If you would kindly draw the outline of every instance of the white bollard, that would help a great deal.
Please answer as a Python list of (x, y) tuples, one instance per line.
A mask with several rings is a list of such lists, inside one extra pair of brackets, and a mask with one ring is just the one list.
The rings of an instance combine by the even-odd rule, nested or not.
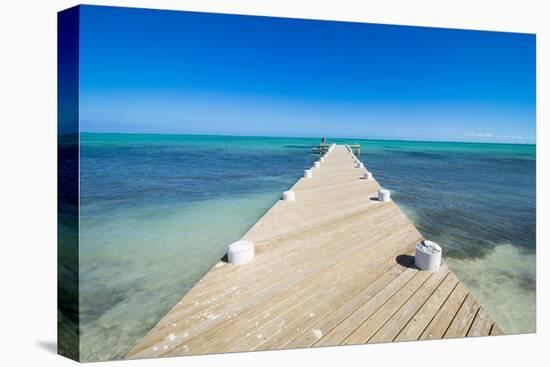
[(291, 191), (285, 191), (282, 196), (282, 200), (285, 201), (295, 201), (295, 192)]
[(321, 157), (319, 160), (321, 163), (324, 162), (324, 157)]
[(355, 167), (356, 168), (364, 168), (364, 166), (362, 162), (356, 162)]
[(386, 202), (390, 201), (390, 191), (385, 189), (380, 189), (378, 192), (378, 201)]
[(310, 169), (306, 169), (304, 172), (304, 177), (307, 178), (312, 178), (312, 170)]
[(254, 243), (250, 241), (241, 240), (231, 243), (227, 248), (227, 254), (229, 263), (236, 265), (241, 265), (250, 262), (254, 257)]
[(441, 262), (442, 250), (440, 246), (432, 241), (425, 240), (420, 242), (416, 245), (415, 260), (415, 264), (419, 269), (432, 272), (436, 272), (439, 270)]
[(373, 176), (371, 172), (366, 172), (364, 175), (364, 179), (368, 181), (371, 181), (373, 178)]
[(313, 167), (315, 168), (319, 168), (320, 167), (320, 163), (321, 162), (317, 161), (315, 163), (314, 161), (314, 166)]

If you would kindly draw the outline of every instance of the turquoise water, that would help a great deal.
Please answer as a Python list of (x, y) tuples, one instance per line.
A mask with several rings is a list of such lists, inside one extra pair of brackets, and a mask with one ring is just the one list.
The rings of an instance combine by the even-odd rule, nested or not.
[[(122, 357), (224, 253), (227, 244), (241, 237), (303, 173), (317, 157), (310, 151), (319, 139), (166, 135), (81, 134), (81, 194), (80, 273), (81, 351), (83, 360), (102, 360)], [(362, 144), (362, 158), (381, 184), (392, 190), (392, 196), (407, 213), (424, 235), (443, 245), (447, 261), (507, 332), (531, 332), (535, 326), (535, 147), (527, 145), (508, 145), (356, 140), (335, 141)]]

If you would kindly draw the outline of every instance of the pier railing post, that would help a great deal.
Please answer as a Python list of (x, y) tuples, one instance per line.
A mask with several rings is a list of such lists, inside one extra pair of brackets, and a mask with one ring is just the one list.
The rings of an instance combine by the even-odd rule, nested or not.
[(432, 272), (435, 272), (439, 270), (441, 262), (442, 250), (440, 246), (434, 242), (426, 240), (424, 240), (416, 244), (415, 259), (415, 264), (419, 269)]
[(282, 200), (285, 201), (295, 201), (295, 192), (293, 191), (285, 191), (282, 196)]
[(390, 191), (385, 189), (380, 189), (378, 192), (378, 201), (385, 202), (391, 201), (390, 200)]
[(251, 241), (240, 240), (232, 243), (227, 247), (227, 252), (228, 262), (234, 265), (241, 265), (250, 262), (254, 257), (254, 243)]

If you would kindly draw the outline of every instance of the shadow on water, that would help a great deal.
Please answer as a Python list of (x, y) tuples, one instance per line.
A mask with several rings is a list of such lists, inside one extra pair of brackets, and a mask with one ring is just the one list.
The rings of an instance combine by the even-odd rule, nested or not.
[(444, 157), (444, 155), (437, 153), (426, 152), (406, 151), (395, 151), (392, 153), (410, 157), (424, 158), (433, 159), (440, 159)]
[(297, 149), (311, 149), (312, 147), (312, 145), (283, 145), (284, 148)]

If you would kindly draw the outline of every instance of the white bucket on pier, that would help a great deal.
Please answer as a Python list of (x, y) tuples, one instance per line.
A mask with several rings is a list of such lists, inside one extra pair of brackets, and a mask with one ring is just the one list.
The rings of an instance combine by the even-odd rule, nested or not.
[(282, 200), (285, 201), (295, 201), (295, 192), (291, 191), (285, 191), (282, 196)]
[(385, 189), (380, 189), (378, 192), (378, 201), (386, 202), (390, 201), (390, 191)]
[(307, 178), (312, 178), (312, 170), (310, 169), (306, 169), (304, 172), (304, 177)]
[(364, 175), (364, 179), (368, 181), (369, 181), (373, 180), (373, 176), (371, 172), (366, 172)]
[(315, 163), (314, 161), (314, 166), (313, 167), (315, 168), (319, 168), (320, 167), (320, 163), (321, 162), (317, 161)]
[(439, 270), (441, 262), (442, 250), (440, 246), (436, 243), (428, 240), (424, 240), (416, 244), (415, 260), (415, 264), (419, 269), (432, 272), (435, 272)]
[(232, 243), (227, 247), (228, 262), (234, 265), (241, 265), (250, 262), (254, 257), (254, 243), (251, 241), (240, 240)]

